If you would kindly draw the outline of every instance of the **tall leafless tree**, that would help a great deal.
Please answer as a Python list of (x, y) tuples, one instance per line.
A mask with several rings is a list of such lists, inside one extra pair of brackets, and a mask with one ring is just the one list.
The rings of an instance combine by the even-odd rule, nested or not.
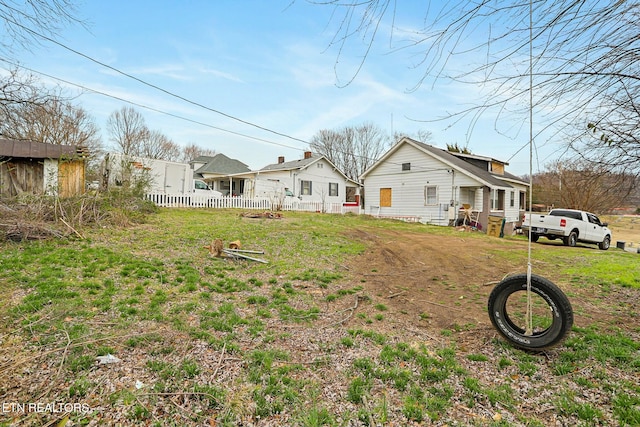
[(171, 161), (178, 161), (181, 155), (181, 150), (179, 146), (168, 137), (159, 131), (155, 130), (150, 130), (142, 141), (139, 152), (140, 156), (147, 158), (157, 159)]
[(192, 143), (183, 147), (179, 161), (187, 163), (195, 159), (200, 156), (212, 156), (216, 154), (216, 150), (203, 148), (196, 144)]
[(113, 112), (109, 117), (107, 121), (107, 130), (116, 150), (125, 155), (170, 161), (181, 161), (184, 155), (181, 147), (167, 136), (158, 130), (152, 130), (147, 127), (146, 122), (142, 114), (133, 108), (124, 106), (120, 109)]
[(134, 108), (125, 106), (120, 109), (113, 112), (107, 119), (107, 130), (116, 149), (125, 155), (138, 156), (142, 155), (142, 148), (144, 141), (148, 139), (150, 132), (146, 124), (144, 117)]
[[(384, 39), (395, 52), (406, 52), (417, 72), (413, 89), (445, 79), (468, 83), (483, 91), (474, 106), (459, 110), (448, 118), (454, 120), (468, 120), (471, 126), (483, 114), (492, 114), (498, 132), (516, 136), (523, 129), (502, 124), (513, 122), (514, 117), (526, 122), (531, 94), (536, 124), (536, 140), (544, 134), (550, 139), (567, 141), (575, 151), (590, 159), (589, 149), (596, 149), (596, 160), (612, 167), (623, 164), (629, 171), (640, 172), (638, 141), (640, 111), (635, 102), (640, 94), (640, 3), (634, 1), (532, 0), (516, 0), (504, 3), (497, 0), (434, 2), (399, 2), (395, 0), (307, 0), (311, 3), (333, 7), (337, 28), (332, 44), (337, 49), (336, 70), (341, 65), (340, 56), (347, 54), (347, 45), (360, 46), (362, 59), (356, 70), (347, 76), (347, 84), (357, 76), (380, 39)], [(398, 18), (409, 15), (422, 14), (417, 27), (407, 30), (405, 22)], [(588, 123), (592, 123), (599, 132), (598, 139), (585, 141)]]
[(389, 140), (382, 130), (371, 123), (366, 123), (359, 126), (347, 127), (337, 130), (321, 130), (311, 138), (309, 150), (323, 155), (328, 159), (349, 178), (355, 180), (385, 152), (389, 145)]

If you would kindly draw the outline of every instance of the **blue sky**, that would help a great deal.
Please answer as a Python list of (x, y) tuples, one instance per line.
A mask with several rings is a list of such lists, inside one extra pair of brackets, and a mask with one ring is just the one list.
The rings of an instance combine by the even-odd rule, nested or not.
[[(409, 92), (421, 75), (412, 66), (416, 58), (407, 50), (391, 51), (384, 40), (370, 52), (364, 67), (351, 84), (341, 88), (340, 83), (350, 80), (364, 51), (355, 39), (339, 57), (336, 47), (329, 47), (338, 22), (331, 20), (332, 8), (310, 4), (302, 0), (128, 1), (88, 1), (78, 7), (78, 15), (86, 21), (86, 28), (79, 26), (64, 29), (58, 41), (70, 48), (190, 101), (185, 101), (126, 77), (66, 49), (46, 41), (31, 51), (18, 52), (14, 57), (25, 67), (135, 103), (133, 107), (144, 116), (149, 128), (160, 131), (180, 145), (194, 143), (242, 161), (254, 170), (274, 162), (283, 154), (287, 160), (301, 158), (306, 144), (317, 131), (371, 122), (390, 134), (394, 131), (412, 134), (424, 129), (433, 132), (432, 144), (442, 148), (448, 143), (467, 144), (474, 154), (489, 156), (510, 162), (509, 171), (522, 176), (529, 171), (528, 135), (525, 129), (507, 138), (494, 130), (494, 119), (490, 112), (484, 115), (470, 133), (468, 119), (455, 124), (431, 121), (474, 102), (477, 88), (440, 81), (434, 86), (427, 84)], [(84, 91), (76, 101), (90, 113), (103, 131), (103, 140), (109, 145), (106, 124), (108, 115), (128, 104), (120, 100)], [(423, 7), (416, 5), (409, 15), (397, 15), (395, 25), (406, 30), (422, 25)], [(552, 159), (559, 147), (547, 144), (535, 160), (541, 167)], [(210, 111), (215, 110), (291, 137), (287, 138)], [(141, 105), (207, 125), (202, 125), (145, 109)], [(521, 120), (505, 126), (522, 127)]]

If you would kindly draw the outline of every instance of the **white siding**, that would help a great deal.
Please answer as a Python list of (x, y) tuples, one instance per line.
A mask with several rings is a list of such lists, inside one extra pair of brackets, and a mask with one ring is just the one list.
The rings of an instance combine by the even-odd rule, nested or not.
[(109, 186), (117, 186), (119, 182), (133, 180), (137, 179), (148, 180), (149, 187), (149, 192), (163, 192), (175, 194), (188, 192), (192, 190), (192, 172), (189, 164), (132, 156), (116, 153), (109, 153), (105, 161), (105, 166), (109, 171)]
[(282, 194), (283, 196), (285, 188), (287, 188), (293, 192), (293, 182), (290, 171), (272, 171), (274, 172), (262, 173), (258, 173), (255, 178), (254, 192), (253, 196), (260, 197), (269, 197)]
[[(458, 188), (466, 186), (479, 186), (478, 182), (460, 173), (451, 173), (451, 168), (445, 164), (427, 155), (408, 144), (404, 144), (385, 161), (368, 174), (364, 183), (365, 191), (365, 213), (393, 216), (413, 216), (420, 217), (422, 221), (443, 225), (448, 225), (450, 204), (454, 199), (458, 202)], [(435, 186), (437, 190), (437, 202), (432, 205), (425, 205), (425, 186)], [(380, 188), (391, 188), (392, 196), (390, 207), (380, 207)], [(410, 170), (402, 170), (405, 163), (410, 163)]]
[[(512, 222), (516, 222), (520, 221), (520, 210), (524, 208), (519, 204), (520, 200), (520, 192), (526, 192), (527, 187), (523, 186), (517, 186), (516, 184), (512, 184), (514, 188), (507, 192), (506, 204), (505, 209), (504, 216), (507, 223)], [(515, 206), (511, 207), (509, 201), (509, 195), (510, 191), (513, 191), (515, 200), (514, 201), (514, 205)]]
[[(331, 164), (322, 159), (301, 170), (271, 171), (259, 172), (255, 178), (255, 196), (263, 196), (270, 197), (274, 195), (273, 192), (283, 192), (286, 187), (303, 201), (323, 201), (329, 203), (340, 203), (346, 201), (346, 181), (344, 176), (340, 173), (334, 170)], [(301, 181), (311, 181), (311, 195), (301, 195)], [(329, 196), (329, 183), (334, 183), (338, 184), (338, 196)]]
[(481, 212), (483, 209), (484, 192), (484, 188), (479, 188), (475, 193), (475, 204), (473, 207), (474, 210), (477, 210)]

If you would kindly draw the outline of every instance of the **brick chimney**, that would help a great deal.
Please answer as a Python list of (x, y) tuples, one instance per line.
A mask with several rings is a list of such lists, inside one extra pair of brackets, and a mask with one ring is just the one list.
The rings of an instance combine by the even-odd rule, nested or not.
[(283, 156), (279, 156), (278, 159), (278, 164), (281, 164), (285, 162), (285, 157)]
[(312, 152), (310, 151), (305, 151), (304, 154), (304, 159), (308, 159), (311, 158), (312, 154)]

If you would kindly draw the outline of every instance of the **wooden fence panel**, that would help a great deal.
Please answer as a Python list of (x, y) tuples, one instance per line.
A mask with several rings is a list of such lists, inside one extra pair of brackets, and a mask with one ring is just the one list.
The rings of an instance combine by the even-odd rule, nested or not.
[(62, 197), (69, 197), (83, 194), (85, 189), (85, 165), (83, 161), (60, 161), (58, 165), (58, 179), (59, 195)]

